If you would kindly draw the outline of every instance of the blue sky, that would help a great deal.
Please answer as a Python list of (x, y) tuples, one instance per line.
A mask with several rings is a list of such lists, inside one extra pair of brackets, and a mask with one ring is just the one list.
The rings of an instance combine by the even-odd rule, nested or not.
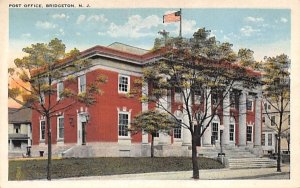
[[(83, 50), (99, 44), (105, 46), (115, 42), (120, 42), (139, 47), (149, 49), (153, 46), (153, 42), (159, 31), (164, 29), (170, 32), (170, 36), (177, 36), (179, 32), (179, 23), (174, 23), (162, 24), (162, 15), (168, 12), (177, 11), (178, 9), (102, 9), (9, 9), (9, 34), (10, 58), (13, 59), (21, 55), (22, 48), (38, 42), (47, 42), (56, 37), (62, 40), (66, 44), (68, 51), (74, 47)], [(232, 43), (236, 51), (240, 48), (249, 48), (253, 50), (257, 60), (261, 60), (265, 56), (275, 56), (284, 53), (290, 56), (291, 25), (290, 10), (286, 9), (198, 9), (182, 9), (183, 21), (183, 36), (190, 37), (199, 28), (205, 27), (221, 42), (226, 41)]]

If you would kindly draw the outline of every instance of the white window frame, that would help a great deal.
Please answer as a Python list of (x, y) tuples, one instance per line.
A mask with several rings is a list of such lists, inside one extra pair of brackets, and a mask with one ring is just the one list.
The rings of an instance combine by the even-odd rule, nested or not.
[(39, 98), (40, 105), (41, 104), (45, 104), (45, 93), (43, 92), (41, 92)]
[[(79, 94), (82, 93), (86, 92), (87, 85), (86, 74), (85, 74), (78, 76), (78, 92)], [(85, 85), (84, 83), (85, 87), (84, 90), (81, 90), (81, 78), (84, 77), (85, 79)]]
[[(235, 124), (236, 126), (235, 121), (235, 119), (232, 115), (230, 118), (229, 127), (229, 131), (228, 129), (229, 135), (229, 139), (228, 137), (229, 142), (235, 142), (236, 138), (235, 133), (236, 135), (236, 129)], [(230, 140), (230, 134), (233, 133), (233, 140)], [(231, 130), (230, 126), (233, 125), (233, 132), (231, 132)]]
[[(118, 77), (118, 93), (129, 93), (130, 89), (130, 76), (125, 75), (121, 74), (119, 74)], [(127, 78), (127, 91), (124, 91), (120, 90), (120, 83), (121, 85), (120, 81), (121, 77), (123, 78)]]
[(60, 129), (59, 125), (60, 119), (63, 119), (63, 129), (65, 133), (65, 127), (64, 116), (58, 116), (57, 119), (57, 141), (63, 141), (64, 139), (64, 133), (62, 138), (61, 136), (60, 138)]
[[(271, 115), (270, 122), (271, 127), (272, 126), (276, 126), (276, 116), (274, 114), (272, 117)], [(274, 121), (272, 120), (274, 117)]]
[(266, 138), (265, 140), (266, 134), (264, 133), (262, 133), (261, 145), (264, 146), (266, 145)]
[[(230, 123), (229, 126), (229, 142), (234, 142), (235, 140), (235, 124), (234, 123)], [(231, 132), (231, 126), (233, 126), (233, 132)], [(231, 135), (232, 133), (232, 136), (233, 140), (230, 139)]]
[[(173, 136), (174, 140), (178, 140), (177, 141), (182, 139), (183, 130), (182, 129), (181, 123), (177, 122), (176, 123), (176, 127), (173, 128)], [(180, 138), (176, 138), (175, 135), (175, 129), (178, 130), (180, 130)], [(180, 122), (183, 122), (181, 121), (183, 120), (179, 119)]]
[(130, 136), (130, 131), (127, 132), (127, 137), (126, 135), (124, 136), (119, 134), (120, 130), (119, 132), (120, 126), (120, 114), (123, 114), (128, 115), (128, 122), (127, 127), (130, 128), (130, 124), (131, 114), (130, 112), (119, 111), (118, 114), (118, 126), (117, 124), (118, 128), (118, 138), (130, 138), (131, 134)]
[(174, 92), (174, 101), (177, 103), (182, 103), (182, 97), (183, 97), (181, 92), (177, 92), (175, 87)]
[[(43, 141), (44, 143), (46, 136), (46, 120), (45, 119), (41, 119), (39, 123), (39, 129), (40, 127), (39, 132), (39, 137), (40, 141)], [(45, 125), (44, 132), (44, 137), (42, 140), (42, 131), (41, 126), (42, 128), (42, 122), (44, 122), (44, 127)]]
[(159, 131), (156, 131), (153, 135), (154, 138), (159, 138), (159, 134), (160, 136)]
[[(246, 110), (249, 111), (253, 112), (254, 108), (254, 103), (253, 99), (247, 99), (246, 102)], [(249, 101), (250, 103), (251, 101), (251, 109), (248, 109), (248, 105), (247, 107)]]
[(202, 100), (201, 94), (198, 94), (194, 93), (194, 104), (198, 104), (196, 105), (201, 104), (201, 100)]
[(274, 134), (270, 133), (268, 135), (268, 146), (272, 146), (273, 144), (273, 135)]
[(215, 136), (213, 134), (213, 132), (216, 132), (216, 131), (214, 131), (214, 127), (213, 124), (217, 124), (217, 135), (217, 139), (215, 139), (215, 141), (219, 141), (220, 134), (219, 136), (220, 128), (220, 122), (218, 121), (212, 121), (211, 127), (212, 125), (211, 130), (211, 136)]
[[(60, 96), (64, 89), (64, 83), (61, 81), (57, 83), (57, 101), (58, 101), (63, 98), (60, 97)], [(62, 86), (62, 90), (60, 92), (60, 86)]]
[[(253, 125), (247, 125), (246, 128), (246, 139), (247, 143), (253, 143)], [(251, 141), (248, 141), (248, 127), (251, 127)]]
[(215, 106), (221, 105), (219, 104), (220, 102), (219, 94), (217, 93), (211, 93), (211, 102), (212, 106), (217, 107)]

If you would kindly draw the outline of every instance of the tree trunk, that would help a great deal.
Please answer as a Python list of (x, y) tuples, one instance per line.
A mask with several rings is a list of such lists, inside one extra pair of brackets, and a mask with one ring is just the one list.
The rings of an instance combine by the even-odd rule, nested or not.
[(155, 157), (154, 156), (154, 136), (155, 135), (151, 134), (151, 158)]
[(51, 128), (50, 119), (49, 115), (46, 116), (47, 120), (46, 119), (47, 123), (47, 134), (48, 138), (47, 136), (48, 142), (48, 156), (47, 171), (47, 180), (51, 180), (51, 163), (52, 149), (52, 145), (51, 141), (52, 143), (51, 134)]
[(196, 131), (195, 131), (193, 135), (192, 133), (192, 157), (193, 173), (193, 179), (199, 179), (199, 170), (197, 156), (196, 141), (196, 135), (194, 135)]
[(278, 137), (278, 138), (277, 142), (278, 140), (277, 148), (278, 146), (277, 153), (277, 172), (281, 172), (281, 136), (279, 132)]

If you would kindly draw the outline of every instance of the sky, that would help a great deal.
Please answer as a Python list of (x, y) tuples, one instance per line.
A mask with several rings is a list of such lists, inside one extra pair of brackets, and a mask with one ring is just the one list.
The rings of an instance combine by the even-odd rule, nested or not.
[[(148, 8), (130, 9), (78, 9), (72, 8), (66, 9), (62, 8), (52, 9), (9, 9), (9, 35), (10, 59), (11, 63), (16, 57), (22, 57), (22, 48), (29, 46), (38, 42), (46, 43), (55, 38), (59, 38), (66, 44), (67, 50), (75, 48), (82, 50), (98, 45), (106, 46), (115, 42), (119, 42), (146, 49), (151, 49), (155, 38), (159, 36), (158, 31), (163, 30), (169, 31), (171, 36), (178, 36), (179, 32), (179, 22), (171, 23), (163, 23), (162, 18), (165, 13), (178, 11), (178, 9), (152, 9)], [(190, 38), (197, 29), (205, 27), (207, 30), (211, 30), (211, 35), (221, 42), (231, 42), (236, 53), (241, 48), (248, 48), (254, 51), (254, 56), (256, 60), (262, 60), (264, 56), (274, 56), (284, 53), (290, 56), (291, 30), (291, 21), (290, 10), (286, 9), (218, 9), (199, 8), (195, 9), (182, 9), (182, 35)]]

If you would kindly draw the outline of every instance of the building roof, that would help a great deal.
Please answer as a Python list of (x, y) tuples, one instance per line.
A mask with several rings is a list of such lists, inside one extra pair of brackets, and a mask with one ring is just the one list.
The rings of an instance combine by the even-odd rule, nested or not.
[(9, 123), (31, 123), (32, 110), (30, 108), (20, 107), (22, 108), (17, 109), (19, 108), (8, 108), (8, 117)]
[(115, 42), (111, 44), (107, 46), (107, 47), (118, 50), (126, 52), (131, 53), (138, 55), (142, 55), (150, 51), (148, 50), (132, 46), (118, 42)]
[[(114, 43), (113, 43), (107, 47), (98, 45), (90, 48), (81, 52), (80, 53), (81, 58), (102, 57), (111, 59), (118, 60), (128, 63), (138, 65), (143, 65), (157, 60), (163, 58), (164, 54), (169, 50), (165, 48), (164, 47), (156, 50), (149, 51), (124, 44), (116, 42)], [(71, 58), (66, 58), (57, 62), (57, 68), (61, 66), (63, 66), (72, 62), (74, 60)], [(261, 76), (261, 73), (255, 71), (251, 69), (246, 69), (247, 73), (251, 74), (254, 76)], [(45, 71), (41, 67), (41, 69), (36, 70), (36, 73)], [(230, 66), (235, 67), (239, 67), (239, 65), (236, 65), (230, 64)], [(220, 65), (217, 66), (224, 66), (224, 64)]]

